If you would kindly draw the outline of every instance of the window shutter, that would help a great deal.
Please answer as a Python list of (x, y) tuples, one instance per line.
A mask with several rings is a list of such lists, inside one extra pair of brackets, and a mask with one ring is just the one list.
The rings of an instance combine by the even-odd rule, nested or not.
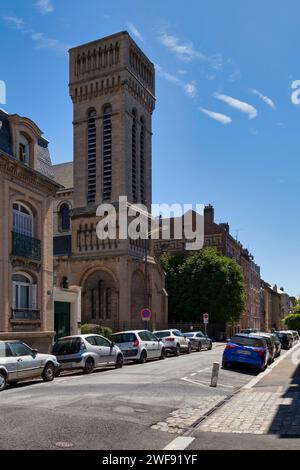
[(33, 285), (31, 285), (31, 307), (33, 310), (37, 310), (37, 285), (35, 284)]
[(16, 288), (17, 290), (16, 284), (14, 281), (12, 284), (12, 308), (15, 309), (17, 308), (16, 301)]

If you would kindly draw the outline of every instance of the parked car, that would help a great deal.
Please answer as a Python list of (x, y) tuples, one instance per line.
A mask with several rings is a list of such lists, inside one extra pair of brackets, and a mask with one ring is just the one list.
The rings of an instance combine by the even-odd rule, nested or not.
[(164, 330), (154, 331), (153, 333), (157, 338), (161, 340), (165, 348), (167, 353), (173, 354), (177, 356), (182, 352), (190, 353), (192, 348), (190, 340), (180, 330), (174, 329)]
[(239, 363), (248, 364), (253, 367), (257, 368), (262, 372), (267, 366), (270, 359), (270, 355), (266, 340), (267, 339), (261, 336), (253, 334), (250, 335), (239, 333), (233, 336), (228, 342), (223, 353), (222, 367), (225, 368), (234, 363)]
[(241, 329), (240, 332), (241, 333), (247, 334), (259, 332), (259, 330), (257, 329), (253, 329), (249, 328), (247, 329)]
[(280, 339), (279, 339), (278, 335), (274, 332), (270, 333), (264, 332), (260, 332), (256, 334), (262, 335), (269, 336), (267, 337), (273, 338), (275, 346), (275, 358), (279, 356), (280, 356), (281, 352), (281, 348), (282, 348)]
[(290, 349), (293, 345), (294, 340), (292, 334), (286, 331), (275, 331), (274, 333), (278, 336), (282, 346), (282, 349)]
[(60, 365), (57, 375), (58, 375), (64, 370), (72, 370), (79, 369), (88, 374), (92, 373), (96, 367), (107, 365), (113, 365), (117, 368), (121, 368), (123, 365), (123, 355), (119, 348), (106, 338), (100, 335), (94, 334), (87, 334), (83, 335), (79, 335), (64, 337), (57, 340), (54, 345), (52, 351), (55, 355)]
[(197, 332), (192, 332), (184, 333), (184, 336), (188, 338), (190, 341), (192, 350), (202, 351), (200, 350), (205, 349), (211, 350), (212, 348), (212, 340), (206, 335), (203, 332), (199, 331), (195, 331)]
[(274, 362), (276, 355), (276, 346), (274, 337), (269, 333), (264, 333), (260, 332), (258, 333), (252, 333), (249, 335), (250, 337), (254, 335), (256, 336), (260, 336), (264, 338), (265, 338), (269, 352), (269, 360), (268, 364), (270, 364)]
[(146, 330), (134, 330), (130, 331), (119, 332), (112, 335), (111, 340), (119, 347), (123, 354), (125, 360), (131, 360), (140, 363), (145, 363), (149, 359), (159, 358), (163, 360), (166, 356), (166, 350), (163, 342), (152, 333)]
[(36, 350), (31, 348), (21, 341), (0, 341), (0, 391), (4, 390), (8, 384), (16, 383), (19, 381), (27, 380), (37, 378), (41, 378), (45, 381), (52, 381), (59, 366), (57, 359), (53, 355), (45, 354), (41, 354)]
[(299, 333), (297, 331), (293, 330), (287, 330), (287, 332), (292, 334), (293, 338), (294, 345), (297, 341), (298, 343), (299, 337)]

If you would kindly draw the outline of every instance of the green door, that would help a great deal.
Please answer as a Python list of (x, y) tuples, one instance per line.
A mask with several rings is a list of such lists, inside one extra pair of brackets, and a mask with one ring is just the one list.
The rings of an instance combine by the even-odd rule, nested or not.
[(56, 333), (56, 339), (65, 336), (69, 336), (70, 334), (70, 303), (66, 302), (54, 302), (54, 326)]

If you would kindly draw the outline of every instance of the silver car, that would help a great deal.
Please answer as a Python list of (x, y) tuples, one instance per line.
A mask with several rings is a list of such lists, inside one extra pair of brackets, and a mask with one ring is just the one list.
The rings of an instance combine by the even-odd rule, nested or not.
[(211, 350), (212, 348), (212, 340), (206, 335), (203, 332), (199, 331), (195, 331), (197, 332), (192, 332), (184, 333), (184, 337), (185, 336), (190, 340), (192, 349), (195, 350), (200, 351), (203, 349)]
[(166, 330), (154, 331), (153, 334), (162, 341), (164, 345), (167, 352), (178, 356), (181, 352), (185, 352), (189, 354), (191, 351), (191, 343), (189, 339), (179, 330), (175, 329), (169, 329), (171, 330)]
[(132, 360), (139, 363), (145, 363), (149, 359), (159, 358), (163, 360), (166, 356), (166, 351), (163, 342), (160, 340), (153, 334), (149, 331), (145, 330), (134, 330), (130, 331), (127, 331), (116, 333), (111, 336), (111, 340), (122, 350), (125, 360)]
[(62, 370), (67, 370), (82, 369), (85, 373), (89, 374), (93, 372), (96, 367), (107, 365), (113, 365), (117, 368), (121, 368), (123, 365), (123, 355), (119, 348), (106, 338), (100, 335), (94, 334), (87, 334), (83, 335), (80, 335), (65, 337), (58, 339), (54, 345), (52, 351), (60, 364), (59, 370), (57, 372), (58, 376)]
[(58, 360), (54, 356), (47, 354), (39, 354), (37, 350), (32, 349), (27, 345), (20, 341), (0, 341), (0, 391), (4, 390), (8, 384), (16, 383), (19, 381), (27, 380), (35, 378), (41, 378), (45, 381), (52, 381), (59, 366)]

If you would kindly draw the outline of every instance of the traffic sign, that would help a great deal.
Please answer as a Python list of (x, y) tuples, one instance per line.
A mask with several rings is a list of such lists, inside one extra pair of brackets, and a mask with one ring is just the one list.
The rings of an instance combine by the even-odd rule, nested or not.
[(141, 310), (141, 316), (142, 320), (146, 321), (150, 321), (151, 317), (151, 310), (149, 308), (145, 308)]
[(204, 324), (208, 324), (209, 322), (209, 315), (208, 313), (204, 313), (203, 316), (203, 322)]

